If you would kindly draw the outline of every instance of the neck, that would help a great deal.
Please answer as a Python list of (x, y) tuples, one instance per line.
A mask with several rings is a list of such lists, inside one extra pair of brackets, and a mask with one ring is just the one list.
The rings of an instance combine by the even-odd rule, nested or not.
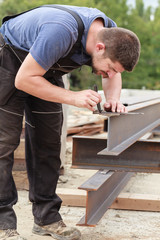
[(97, 35), (99, 31), (103, 29), (104, 25), (103, 19), (101, 18), (97, 18), (99, 19), (94, 20), (89, 29), (86, 43), (86, 50), (89, 55), (92, 55), (92, 53), (97, 41)]

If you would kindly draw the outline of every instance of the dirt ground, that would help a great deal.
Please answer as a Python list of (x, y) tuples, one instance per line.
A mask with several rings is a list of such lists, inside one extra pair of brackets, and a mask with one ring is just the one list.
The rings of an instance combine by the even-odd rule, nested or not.
[[(62, 206), (60, 211), (65, 223), (69, 226), (73, 226), (78, 228), (82, 234), (82, 240), (131, 240), (129, 239), (138, 240), (136, 239), (159, 240), (160, 238), (160, 212), (150, 212), (118, 210), (109, 209), (104, 215), (96, 227), (80, 227), (76, 225), (85, 213), (85, 208), (77, 207), (70, 207)], [(36, 235), (32, 233), (33, 220), (31, 203), (28, 200), (28, 191), (19, 191), (19, 201), (15, 206), (15, 210), (17, 215), (18, 221), (18, 230), (21, 235), (25, 237), (29, 240), (37, 240), (42, 239), (49, 240), (54, 238), (47, 236), (43, 237)], [(96, 172), (92, 170), (72, 169), (71, 166), (72, 142), (68, 140), (67, 144), (67, 148), (65, 168), (65, 174), (61, 176), (58, 184), (58, 188), (77, 188), (86, 180)], [(159, 186), (160, 178), (160, 174), (153, 174), (139, 173), (132, 177), (122, 192), (143, 193), (145, 194), (160, 195), (160, 190)]]

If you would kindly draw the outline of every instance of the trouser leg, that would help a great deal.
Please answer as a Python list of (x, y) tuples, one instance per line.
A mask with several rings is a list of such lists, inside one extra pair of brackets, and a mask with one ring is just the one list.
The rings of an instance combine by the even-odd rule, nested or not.
[(30, 96), (28, 100), (25, 108), (26, 124), (25, 132), (26, 136), (25, 140), (26, 146), (26, 160), (30, 187), (29, 196), (30, 200), (33, 204), (33, 209), (34, 221), (39, 225), (46, 225), (61, 220), (61, 215), (60, 217), (59, 211), (61, 204), (61, 199), (57, 196), (55, 192), (58, 179), (59, 175), (59, 170), (61, 162), (60, 159), (60, 146), (61, 148), (60, 140), (62, 121), (62, 109), (61, 104), (57, 103), (53, 103), (49, 102)]
[(16, 216), (14, 211), (12, 207), (17, 201), (17, 193), (15, 185), (12, 174), (13, 160), (13, 153), (14, 151), (17, 147), (19, 143), (20, 135), (22, 127), (22, 120), (23, 116), (10, 113), (11, 112), (0, 107), (0, 229), (16, 229)]
[(26, 95), (22, 92), (15, 89), (14, 84), (16, 72), (18, 71), (20, 64), (19, 60), (15, 57), (13, 53), (7, 45), (4, 48), (0, 50), (0, 229), (15, 229), (17, 222), (15, 213), (12, 207), (17, 201), (17, 192), (13, 178), (12, 174), (13, 160), (13, 151), (18, 147), (22, 127), (23, 111), (24, 107), (23, 103)]

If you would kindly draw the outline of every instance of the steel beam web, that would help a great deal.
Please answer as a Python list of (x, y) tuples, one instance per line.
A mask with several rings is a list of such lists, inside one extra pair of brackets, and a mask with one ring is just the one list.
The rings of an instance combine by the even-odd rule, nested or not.
[(118, 156), (108, 155), (110, 156), (104, 155), (97, 155), (97, 151), (98, 152), (105, 147), (106, 143), (106, 139), (101, 139), (93, 137), (75, 136), (73, 139), (73, 148), (72, 163), (72, 167), (76, 168), (97, 169), (101, 169), (118, 170), (138, 172), (149, 172), (160, 173), (160, 141), (156, 140), (157, 141), (149, 140), (138, 141), (132, 145), (120, 154)]

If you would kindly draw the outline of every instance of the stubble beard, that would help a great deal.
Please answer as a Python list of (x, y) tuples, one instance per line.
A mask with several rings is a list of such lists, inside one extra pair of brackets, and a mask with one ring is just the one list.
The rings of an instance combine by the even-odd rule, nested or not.
[(91, 61), (92, 73), (97, 74), (98, 72), (98, 70), (95, 66), (95, 61), (93, 55)]
[[(101, 71), (102, 73), (102, 71), (97, 69), (95, 65), (95, 61), (93, 56), (91, 61), (92, 63), (91, 68), (92, 66), (92, 73), (96, 74), (97, 75), (101, 75), (100, 72)], [(108, 78), (109, 78), (108, 74), (106, 73), (105, 72), (105, 77)]]

